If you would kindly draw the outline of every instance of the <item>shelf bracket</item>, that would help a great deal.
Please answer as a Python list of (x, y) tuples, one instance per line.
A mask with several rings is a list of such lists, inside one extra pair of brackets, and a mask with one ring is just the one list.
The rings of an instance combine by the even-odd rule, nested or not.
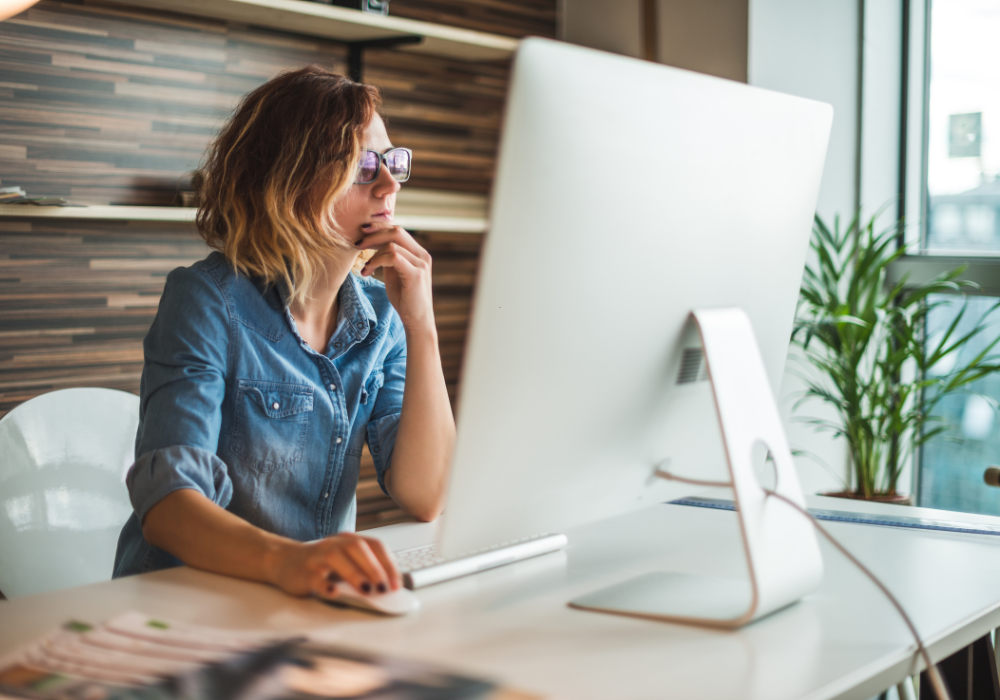
[(348, 62), (348, 74), (351, 80), (359, 83), (363, 82), (363, 59), (365, 50), (373, 48), (393, 48), (397, 46), (422, 43), (424, 37), (420, 35), (405, 35), (394, 37), (348, 42), (349, 53)]

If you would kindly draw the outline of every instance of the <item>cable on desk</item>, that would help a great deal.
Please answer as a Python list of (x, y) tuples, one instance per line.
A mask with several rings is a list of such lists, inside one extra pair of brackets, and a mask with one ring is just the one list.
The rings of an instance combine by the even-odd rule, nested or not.
[[(769, 489), (762, 489), (768, 497), (773, 497), (787, 504), (808, 519), (816, 529), (843, 555), (868, 577), (890, 601), (904, 621), (916, 642), (918, 653), (924, 661), (928, 677), (938, 700), (951, 700), (950, 695), (915, 626), (903, 607), (880, 579), (828, 532), (813, 515), (790, 499)], [(660, 478), (698, 486), (732, 488), (733, 484), (729, 482), (697, 480), (681, 477), (658, 468), (653, 474)]]

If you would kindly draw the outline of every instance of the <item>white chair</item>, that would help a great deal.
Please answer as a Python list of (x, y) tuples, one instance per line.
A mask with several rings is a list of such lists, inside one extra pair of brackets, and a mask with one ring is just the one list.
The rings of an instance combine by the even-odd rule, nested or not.
[(51, 392), (22, 403), (0, 419), (0, 592), (9, 598), (110, 579), (118, 535), (132, 510), (124, 482), (125, 471), (132, 463), (139, 412), (139, 397), (126, 392), (99, 388), (77, 388)]

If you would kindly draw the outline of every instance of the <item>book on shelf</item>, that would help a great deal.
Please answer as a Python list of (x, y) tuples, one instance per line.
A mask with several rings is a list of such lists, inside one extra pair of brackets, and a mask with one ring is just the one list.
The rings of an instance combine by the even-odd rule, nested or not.
[(5, 202), (20, 199), (26, 196), (25, 190), (18, 186), (13, 186), (9, 187), (0, 187), (0, 202)]
[(6, 187), (0, 187), (0, 204), (30, 204), (38, 206), (81, 206), (79, 205), (71, 204), (61, 197), (28, 196), (26, 192), (19, 186), (10, 186)]
[(58, 197), (23, 197), (12, 200), (4, 200), (0, 199), (0, 204), (46, 206), (75, 207), (84, 207), (85, 205), (69, 203), (64, 198)]

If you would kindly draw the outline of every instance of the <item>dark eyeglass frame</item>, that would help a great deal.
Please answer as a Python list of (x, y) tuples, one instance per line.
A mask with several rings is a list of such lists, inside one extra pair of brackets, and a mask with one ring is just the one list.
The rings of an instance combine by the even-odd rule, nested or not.
[(398, 182), (406, 182), (410, 177), (412, 170), (412, 164), (413, 158), (411, 149), (400, 147), (396, 147), (390, 149), (383, 153), (369, 149), (364, 149), (363, 154), (366, 152), (375, 154), (378, 159), (374, 175), (371, 179), (362, 181), (360, 178), (360, 170), (361, 166), (359, 161), (358, 175), (354, 184), (362, 185), (374, 183), (378, 178), (383, 164), (385, 162), (388, 169), (387, 156), (396, 151), (403, 151), (408, 154), (410, 166), (404, 178), (397, 178), (389, 171), (391, 176)]

